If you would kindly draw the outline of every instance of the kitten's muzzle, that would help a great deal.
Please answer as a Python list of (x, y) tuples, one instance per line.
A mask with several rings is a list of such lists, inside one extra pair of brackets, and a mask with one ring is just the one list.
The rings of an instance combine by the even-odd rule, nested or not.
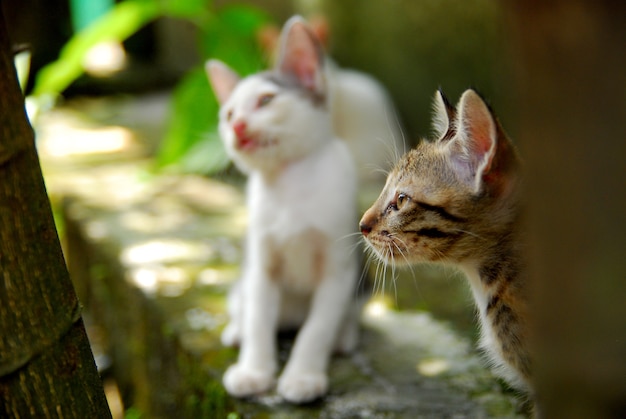
[(377, 217), (373, 215), (371, 208), (364, 214), (359, 224), (360, 231), (366, 238), (372, 230), (374, 225), (377, 221)]

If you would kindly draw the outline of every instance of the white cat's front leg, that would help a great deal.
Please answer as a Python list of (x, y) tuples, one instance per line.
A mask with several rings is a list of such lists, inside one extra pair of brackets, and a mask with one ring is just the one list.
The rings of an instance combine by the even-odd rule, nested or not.
[(245, 397), (265, 392), (272, 389), (275, 384), (275, 375), (277, 367), (276, 342), (276, 337), (281, 294), (277, 282), (268, 275), (267, 263), (272, 257), (267, 251), (267, 247), (263, 249), (253, 244), (251, 248), (251, 256), (246, 270), (247, 274), (240, 285), (242, 289), (240, 295), (242, 307), (239, 313), (242, 317), (241, 326), (241, 342), (240, 351), (237, 363), (228, 368), (223, 378), (223, 383), (229, 394), (238, 397)]
[(314, 294), (310, 312), (305, 323), (299, 332), (288, 362), (278, 384), (278, 391), (280, 395), (290, 402), (301, 403), (311, 401), (324, 395), (328, 389), (327, 367), (340, 326), (344, 320), (351, 297), (354, 291), (352, 278), (356, 276), (356, 269), (341, 270), (341, 275), (337, 277), (324, 279)]
[(221, 337), (221, 341), (224, 346), (231, 347), (240, 346), (241, 340), (243, 315), (243, 306), (242, 301), (244, 298), (243, 293), (245, 290), (242, 286), (243, 280), (237, 281), (228, 292), (227, 305), (229, 320), (227, 325), (222, 332)]

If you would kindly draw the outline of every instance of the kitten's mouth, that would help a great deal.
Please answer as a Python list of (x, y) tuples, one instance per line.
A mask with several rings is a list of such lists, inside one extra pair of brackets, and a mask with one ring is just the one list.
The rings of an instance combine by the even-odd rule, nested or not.
[(407, 259), (407, 252), (403, 248), (401, 243), (397, 243), (389, 233), (385, 231), (374, 236), (369, 236), (364, 238), (366, 243), (378, 258), (382, 262), (386, 264), (404, 265), (409, 263)]
[(251, 153), (255, 151), (260, 148), (270, 147), (276, 144), (276, 140), (262, 141), (252, 136), (248, 135), (242, 136), (237, 136), (235, 146), (238, 150), (246, 152)]

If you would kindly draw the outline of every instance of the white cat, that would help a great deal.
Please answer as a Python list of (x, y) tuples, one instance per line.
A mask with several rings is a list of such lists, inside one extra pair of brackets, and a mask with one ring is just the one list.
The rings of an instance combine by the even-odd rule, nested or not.
[(300, 327), (291, 354), (278, 382), (278, 393), (286, 400), (297, 403), (306, 402), (324, 395), (328, 388), (327, 368), (332, 350), (351, 351), (357, 344), (361, 301), (355, 298), (360, 269), (355, 243), (357, 174), (350, 153), (345, 143), (334, 137), (330, 114), (322, 48), (303, 20), (297, 16), (287, 21), (281, 36), (280, 56), (274, 69), (241, 79), (223, 63), (212, 59), (206, 66), (210, 82), (221, 105), (219, 131), (228, 153), (239, 169), (248, 174), (247, 199), (249, 222), (242, 278), (229, 294), (230, 322), (221, 336), (225, 345), (241, 345), (238, 361), (227, 370), (223, 378), (224, 386), (231, 395), (242, 397), (263, 393), (274, 388), (277, 368), (276, 334), (279, 329)]
[(360, 181), (365, 182), (378, 181), (383, 184), (387, 174), (395, 162), (405, 151), (401, 128), (391, 100), (385, 88), (375, 79), (369, 75), (355, 70), (341, 68), (331, 62), (327, 67), (327, 75), (331, 91), (331, 108), (334, 130), (337, 136), (346, 142), (355, 160)]
[[(340, 67), (331, 59), (325, 59), (325, 75), (328, 87), (330, 111), (336, 136), (346, 142), (355, 161), (360, 182), (363, 183), (377, 181), (384, 184), (386, 174), (405, 151), (401, 127), (392, 101), (385, 87), (373, 77), (360, 71)], [(269, 25), (263, 32), (261, 46), (269, 56), (276, 57), (280, 38), (275, 27)], [(309, 20), (309, 27), (323, 46), (327, 45), (330, 34), (330, 28), (325, 18), (318, 16)]]

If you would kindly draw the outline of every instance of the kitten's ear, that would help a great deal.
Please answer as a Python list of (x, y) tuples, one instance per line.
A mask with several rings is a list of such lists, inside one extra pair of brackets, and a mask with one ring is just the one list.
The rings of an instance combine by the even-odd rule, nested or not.
[(307, 24), (300, 16), (294, 16), (287, 21), (281, 34), (281, 42), (278, 61), (276, 67), (282, 73), (294, 76), (302, 86), (311, 91), (320, 94), (325, 91), (324, 68), (324, 56), (321, 44)]
[(456, 114), (456, 110), (452, 104), (449, 101), (441, 89), (439, 89), (435, 94), (433, 102), (433, 117), (432, 126), (436, 140), (440, 140), (445, 137), (448, 137), (447, 133), (454, 130), (454, 126)]
[(240, 79), (239, 75), (224, 63), (218, 60), (213, 59), (207, 61), (205, 65), (205, 70), (211, 85), (219, 103), (222, 104), (227, 100), (235, 86), (236, 86)]
[(458, 113), (456, 124), (457, 133), (449, 145), (452, 155), (453, 166), (458, 175), (471, 186), (475, 193), (480, 191), (483, 178), (490, 170), (494, 159), (498, 132), (496, 122), (488, 106), (475, 90), (466, 90), (463, 94), (457, 107)]

